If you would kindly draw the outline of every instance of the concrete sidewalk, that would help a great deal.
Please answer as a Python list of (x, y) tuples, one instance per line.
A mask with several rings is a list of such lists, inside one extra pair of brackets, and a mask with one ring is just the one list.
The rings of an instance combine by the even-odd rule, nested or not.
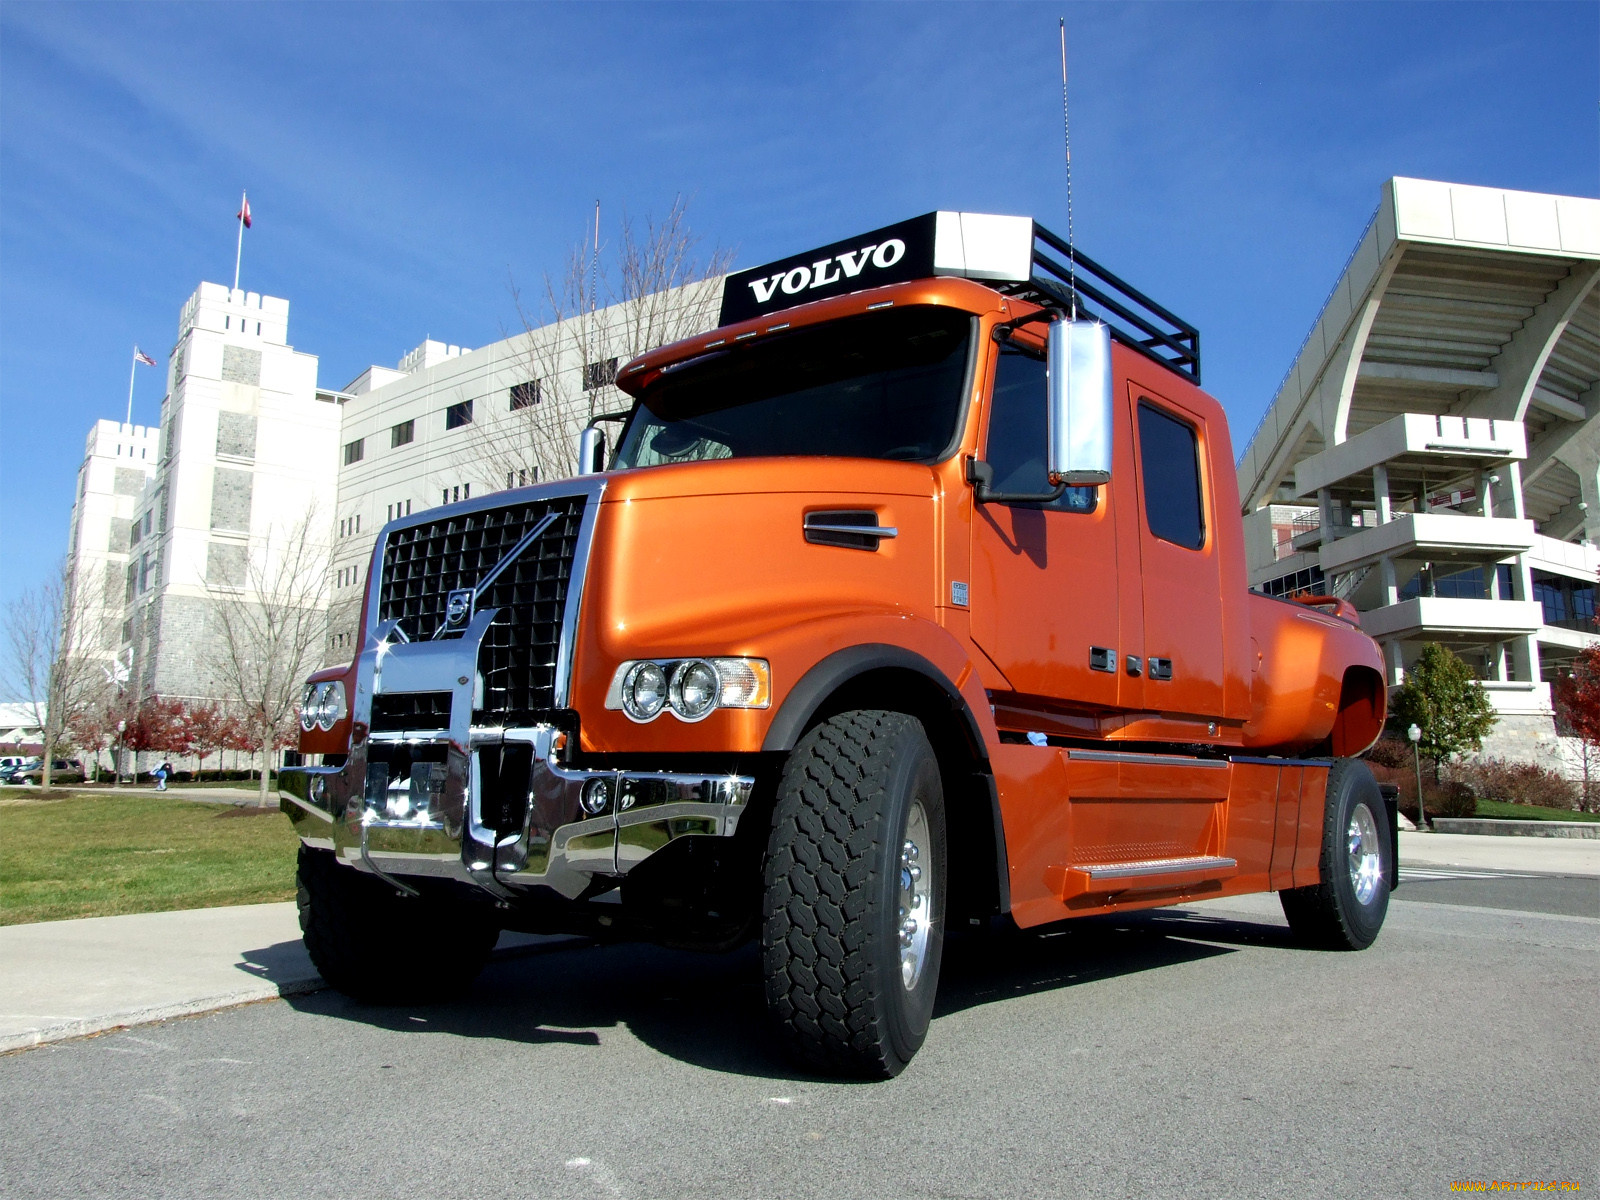
[[(0, 927), (0, 1052), (312, 990), (324, 986), (304, 950), (292, 902), (50, 922)], [(1600, 877), (1600, 841), (1401, 833), (1401, 866), (1458, 866)], [(576, 940), (503, 933), (497, 955)]]
[[(294, 903), (278, 903), (70, 920), (0, 927), (0, 1053), (100, 1032), (321, 989), (325, 984), (313, 966), (301, 940)], [(503, 932), (494, 953), (499, 956), (582, 939), (536, 936)]]
[(1589, 876), (1600, 876), (1600, 840), (1410, 832), (1401, 830), (1399, 851), (1401, 866), (1453, 866)]
[(0, 927), (0, 1052), (319, 988), (324, 985), (304, 951), (293, 902), (57, 921)]

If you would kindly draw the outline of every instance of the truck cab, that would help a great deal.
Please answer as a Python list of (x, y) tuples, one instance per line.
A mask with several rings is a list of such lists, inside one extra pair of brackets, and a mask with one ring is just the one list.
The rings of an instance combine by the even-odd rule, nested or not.
[(1285, 602), (1248, 592), (1233, 453), (1223, 408), (1201, 389), (1198, 331), (1028, 219), (941, 211), (728, 277), (719, 328), (627, 363), (617, 384), (635, 400), (610, 455), (597, 428), (584, 434), (578, 477), (424, 512), (388, 525), (374, 546), (357, 660), (308, 683), (301, 750), (322, 763), (282, 773), (281, 803), (301, 834), (302, 921), (314, 960), (332, 984), (374, 1001), (438, 994), (471, 979), (499, 929), (569, 930), (715, 949), (760, 939), (768, 1003), (792, 1051), (816, 1068), (881, 1077), (900, 1071), (926, 1037), (946, 930), (1021, 925), (1247, 892), (1280, 891), (1293, 927), (1315, 944), (1359, 949), (1376, 937), (1394, 878), (1395, 815), (1355, 756), (1382, 731), (1385, 698), (1379, 653), (1342, 601)]

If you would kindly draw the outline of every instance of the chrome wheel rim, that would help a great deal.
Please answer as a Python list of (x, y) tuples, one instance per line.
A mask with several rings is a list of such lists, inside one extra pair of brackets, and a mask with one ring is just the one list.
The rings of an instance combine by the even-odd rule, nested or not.
[(1347, 831), (1349, 873), (1355, 896), (1360, 904), (1367, 905), (1373, 900), (1383, 876), (1381, 856), (1377, 828), (1369, 808), (1365, 804), (1357, 806), (1351, 816)]
[(902, 984), (908, 991), (914, 989), (921, 977), (926, 960), (930, 934), (937, 915), (934, 911), (931, 884), (925, 864), (925, 856), (930, 846), (930, 826), (921, 801), (913, 801), (907, 819), (900, 859), (900, 878), (898, 935)]

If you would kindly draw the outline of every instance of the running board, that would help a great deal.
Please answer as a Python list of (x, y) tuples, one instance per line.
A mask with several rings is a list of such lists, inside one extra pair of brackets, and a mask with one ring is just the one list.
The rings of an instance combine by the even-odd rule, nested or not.
[(1217, 882), (1237, 874), (1237, 860), (1216, 856), (1196, 856), (1112, 863), (1080, 864), (1052, 868), (1050, 882), (1065, 902), (1084, 895), (1129, 892), (1158, 892), (1182, 890), (1204, 883)]

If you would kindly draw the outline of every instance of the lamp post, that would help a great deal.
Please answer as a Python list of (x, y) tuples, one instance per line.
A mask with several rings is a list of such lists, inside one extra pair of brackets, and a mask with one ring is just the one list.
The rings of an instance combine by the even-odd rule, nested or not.
[(1422, 735), (1422, 729), (1414, 723), (1408, 727), (1407, 736), (1413, 745), (1419, 815), (1418, 820), (1418, 831), (1426, 830), (1425, 815), (1420, 768), (1420, 742)]
[(118, 743), (115, 765), (115, 786), (120, 786), (121, 782), (123, 756), (125, 751), (125, 742), (126, 720), (119, 720), (117, 725)]

